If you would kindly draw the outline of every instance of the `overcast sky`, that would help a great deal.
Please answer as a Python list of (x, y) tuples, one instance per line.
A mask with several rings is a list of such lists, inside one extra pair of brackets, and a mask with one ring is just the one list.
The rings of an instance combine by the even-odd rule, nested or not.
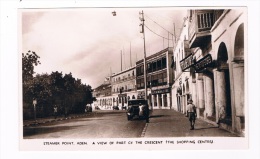
[[(35, 51), (40, 57), (41, 65), (36, 66), (35, 72), (40, 74), (55, 71), (63, 72), (63, 75), (71, 72), (74, 77), (81, 79), (83, 83), (91, 85), (94, 88), (103, 83), (105, 77), (110, 74), (111, 69), (113, 74), (119, 72), (121, 68), (120, 55), (121, 49), (123, 53), (123, 69), (130, 67), (130, 42), (131, 44), (131, 55), (132, 67), (137, 60), (143, 59), (143, 48), (144, 48), (142, 35), (139, 26), (140, 22), (139, 17), (139, 12), (144, 11), (145, 24), (156, 34), (145, 28), (145, 35), (147, 56), (157, 52), (168, 46), (168, 41), (159, 36), (168, 37), (168, 33), (165, 29), (174, 34), (174, 22), (177, 36), (182, 26), (183, 20), (187, 13), (186, 8), (87, 8), (85, 9), (64, 9), (34, 10), (30, 9), (22, 11), (22, 50), (24, 53), (30, 50)], [(111, 15), (113, 11), (116, 11), (116, 16)], [(169, 45), (172, 46), (172, 40)], [(170, 33), (170, 40), (172, 38)]]

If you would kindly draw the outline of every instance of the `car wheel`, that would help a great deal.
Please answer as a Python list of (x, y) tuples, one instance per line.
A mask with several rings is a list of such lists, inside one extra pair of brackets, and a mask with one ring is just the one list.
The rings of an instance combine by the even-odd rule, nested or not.
[(131, 116), (129, 115), (127, 115), (127, 119), (128, 121), (131, 120)]

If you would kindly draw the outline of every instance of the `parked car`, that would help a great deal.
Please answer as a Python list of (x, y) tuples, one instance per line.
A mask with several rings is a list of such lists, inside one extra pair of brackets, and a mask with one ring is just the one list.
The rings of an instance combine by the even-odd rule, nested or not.
[(85, 112), (92, 112), (92, 108), (91, 104), (87, 104), (85, 110)]
[(143, 99), (131, 99), (133, 100), (129, 100), (128, 103), (127, 116), (127, 120), (131, 120), (132, 119), (136, 116), (139, 118), (143, 118), (147, 121), (145, 122), (149, 122), (149, 108), (147, 100)]
[(114, 109), (112, 110), (119, 110), (119, 108), (120, 107), (116, 106), (111, 107)]

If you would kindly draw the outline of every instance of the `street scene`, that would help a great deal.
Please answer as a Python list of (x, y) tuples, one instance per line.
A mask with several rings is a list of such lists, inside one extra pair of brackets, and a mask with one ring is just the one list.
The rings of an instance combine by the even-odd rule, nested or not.
[(212, 9), (194, 8), (154, 7), (156, 8), (98, 8), (76, 9), (21, 9), (19, 13), (22, 23), (22, 99), (21, 112), (23, 129), (22, 134), (22, 139), (88, 139), (111, 138), (149, 138), (172, 137), (232, 137), (245, 138), (247, 122), (245, 99), (245, 93), (247, 86), (245, 82), (244, 55), (248, 53), (244, 47), (244, 41), (247, 37), (247, 11), (245, 7), (223, 8)]
[(189, 130), (189, 123), (186, 117), (182, 114), (172, 110), (157, 110), (152, 113), (154, 114), (150, 116), (150, 122), (146, 124), (145, 120), (140, 120), (136, 118), (131, 121), (127, 121), (125, 111), (113, 111), (100, 111), (94, 112), (90, 114), (83, 114), (66, 119), (61, 117), (56, 119), (49, 118), (38, 120), (36, 126), (34, 121), (25, 121), (26, 125), (24, 125), (24, 139), (47, 139), (64, 138), (87, 139), (92, 138), (137, 138), (174, 137), (187, 137), (191, 136), (206, 137), (238, 137), (238, 136), (227, 131), (218, 128), (218, 126), (213, 124), (208, 123), (201, 120), (197, 120), (196, 123), (195, 131)]

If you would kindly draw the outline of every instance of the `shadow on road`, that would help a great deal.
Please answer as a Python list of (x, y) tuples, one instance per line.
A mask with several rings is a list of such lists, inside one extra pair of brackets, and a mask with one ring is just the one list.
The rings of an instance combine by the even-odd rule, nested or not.
[(218, 127), (216, 126), (212, 127), (208, 127), (200, 128), (195, 128), (195, 130), (199, 130), (208, 129), (214, 129), (212, 128), (218, 129)]
[(85, 125), (80, 125), (78, 126), (56, 126), (52, 127), (54, 126), (49, 126), (41, 127), (33, 126), (25, 128), (24, 127), (23, 137), (25, 137), (38, 134), (45, 134), (57, 132), (69, 130), (76, 129), (79, 127), (81, 127)]
[(166, 117), (170, 115), (151, 115), (150, 118), (155, 118)]

